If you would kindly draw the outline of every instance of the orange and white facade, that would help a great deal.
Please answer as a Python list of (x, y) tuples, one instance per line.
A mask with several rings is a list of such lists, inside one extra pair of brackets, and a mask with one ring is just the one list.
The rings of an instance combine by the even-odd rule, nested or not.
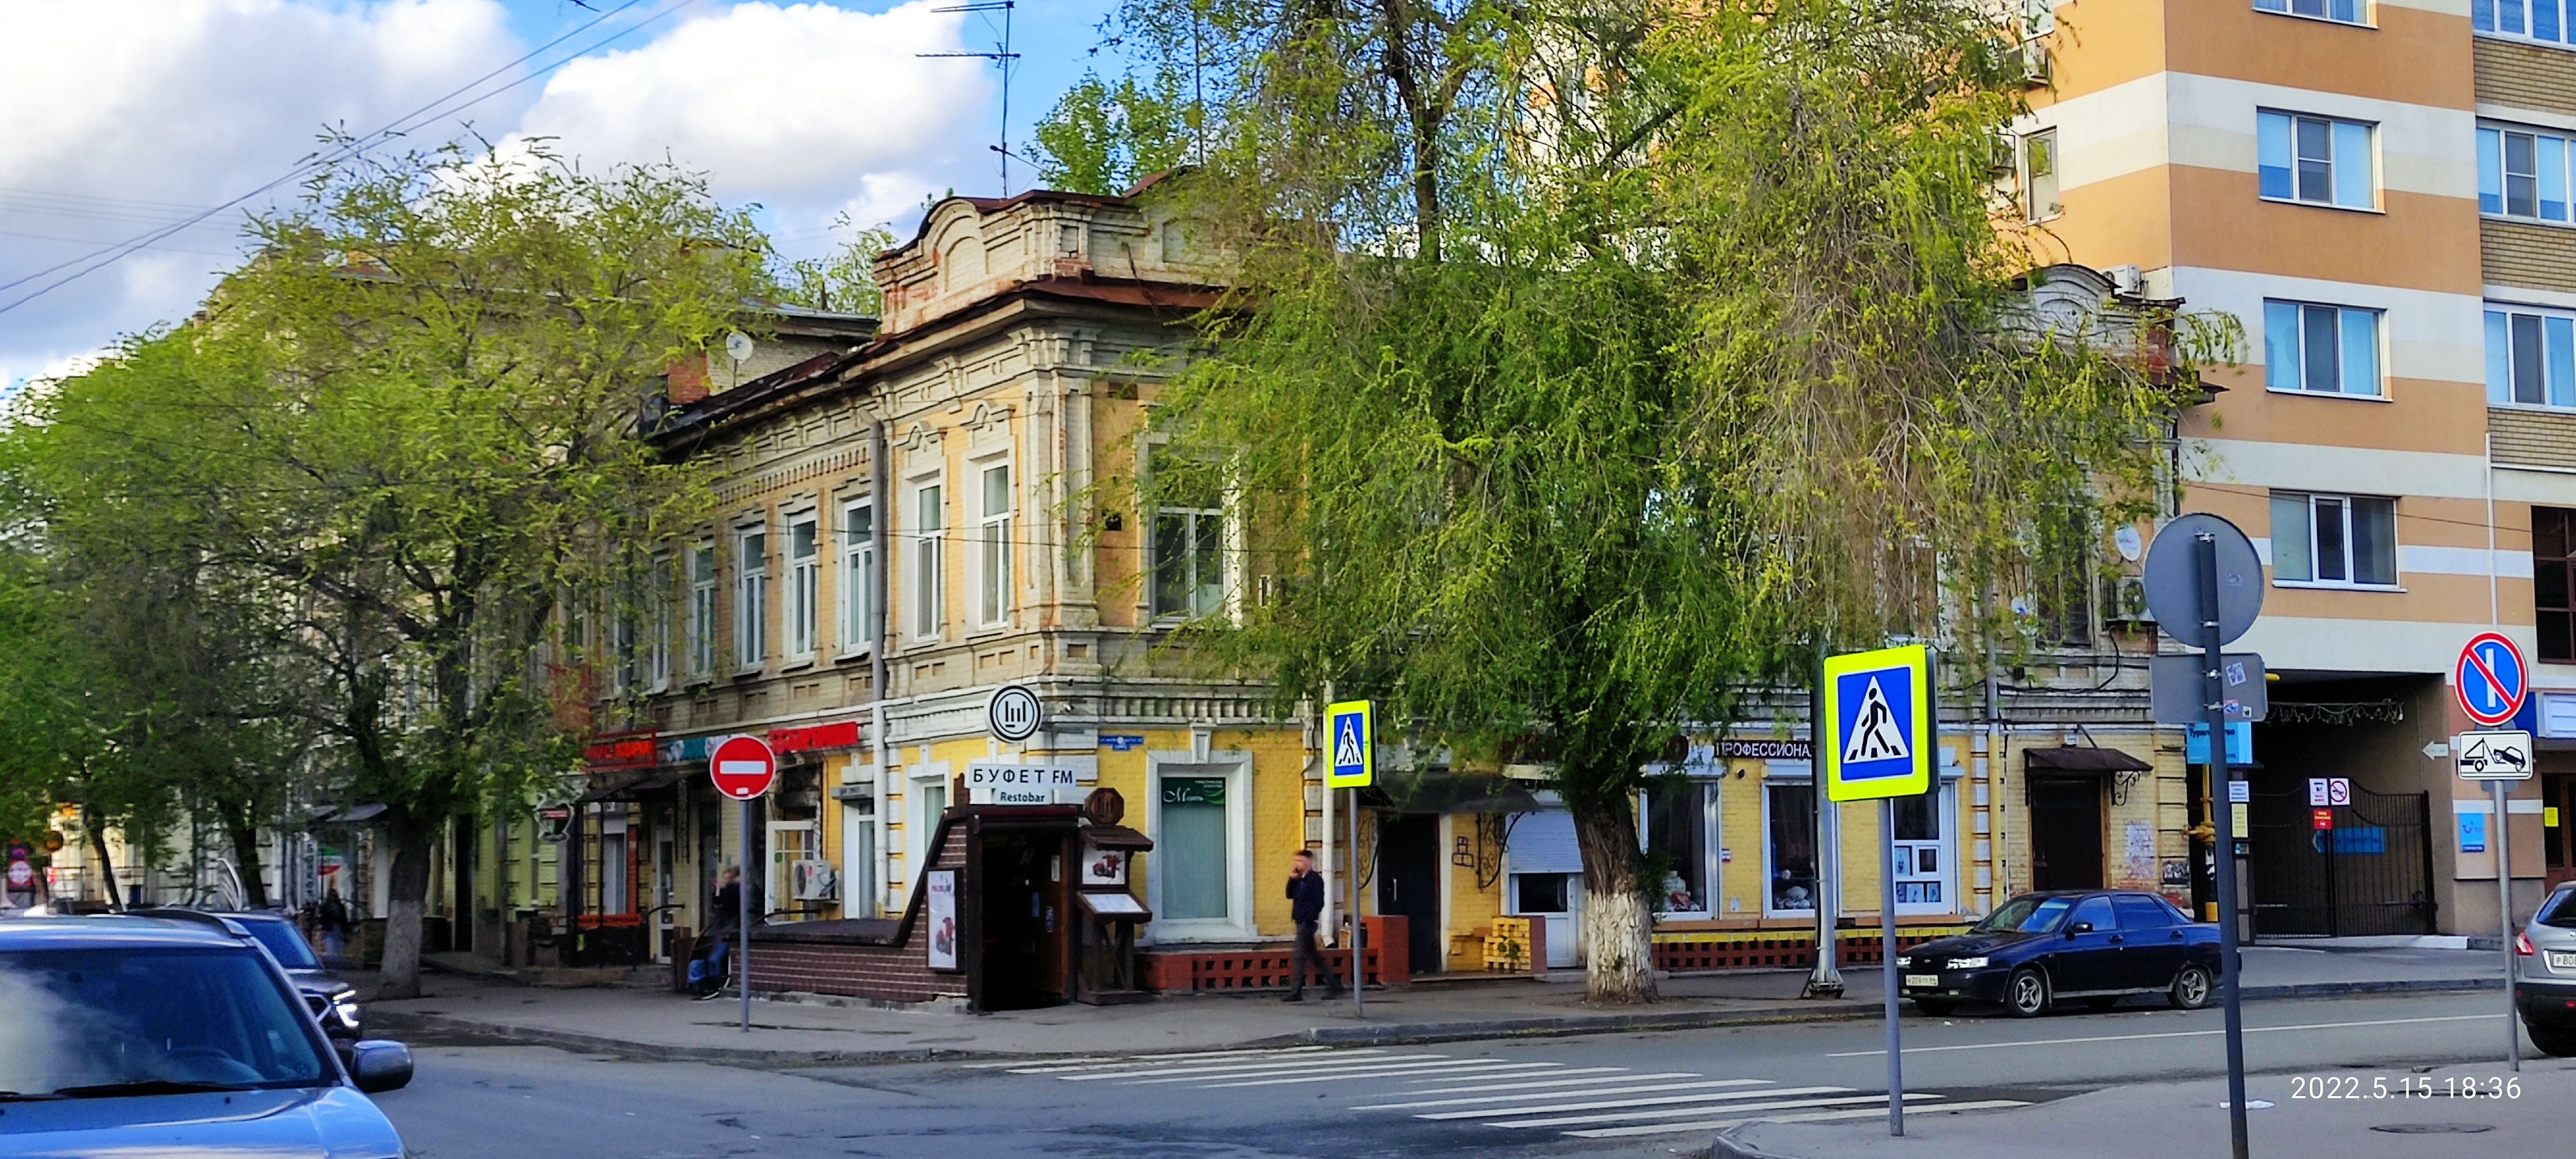
[(2533, 658), (2536, 690), (2525, 720), (2541, 737), (2540, 775), (2518, 787), (2509, 811), (2518, 906), (2526, 915), (2544, 883), (2576, 873), (2568, 816), (2576, 810), (2576, 625), (2570, 618), (2568, 512), (2576, 512), (2576, 223), (2567, 168), (2576, 150), (2576, 16), (2558, 0), (2075, 0), (2028, 21), (2047, 62), (2014, 150), (2036, 255), (2126, 273), (2144, 294), (2234, 316), (2244, 327), (2243, 364), (2207, 375), (2223, 391), (2185, 416), (2174, 456), (2184, 509), (2220, 513), (2253, 537), (2270, 581), (2260, 622), (2233, 648), (2260, 653), (2272, 673), (2273, 716), (2254, 730), (2256, 812), (2294, 797), (2302, 818), (2310, 778), (2347, 778), (2361, 791), (2337, 838), (2256, 827), (2256, 844), (2305, 844), (2342, 874), (2324, 883), (2334, 914), (2291, 914), (2313, 899), (2263, 895), (2267, 850), (2254, 851), (2258, 926), (2269, 908), (2272, 932), (2378, 932), (2368, 916), (2413, 906), (2442, 933), (2491, 933), (2497, 927), (2491, 816), (2484, 795), (2432, 747), (2470, 726), (2449, 683), (2453, 659), (2474, 634), (2500, 630)]

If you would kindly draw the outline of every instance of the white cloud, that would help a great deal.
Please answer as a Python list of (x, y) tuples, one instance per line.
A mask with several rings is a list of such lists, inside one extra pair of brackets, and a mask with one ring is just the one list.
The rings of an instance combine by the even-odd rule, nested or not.
[[(278, 176), (315, 148), (316, 135), (327, 122), (366, 132), (519, 55), (501, 3), (489, 0), (8, 0), (0, 5), (0, 282), (8, 282), (235, 197)], [(0, 382), (13, 382), (108, 343), (116, 334), (184, 314), (238, 251), (238, 215), (175, 234), (158, 246), (0, 316)], [(520, 106), (498, 103), (477, 111), (506, 127)], [(52, 280), (52, 274), (0, 291), (0, 305)]]
[(920, 53), (959, 51), (959, 13), (935, 12), (933, 0), (916, 0), (881, 14), (853, 12), (823, 4), (744, 3), (688, 22), (645, 46), (579, 60), (554, 74), (521, 123), (521, 134), (558, 136), (560, 148), (588, 160), (676, 161), (708, 172), (720, 199), (761, 201), (776, 211), (783, 228), (806, 227), (844, 207), (862, 224), (897, 216), (949, 181), (959, 166), (985, 152), (980, 132), (991, 95), (990, 68), (975, 58), (927, 58)]

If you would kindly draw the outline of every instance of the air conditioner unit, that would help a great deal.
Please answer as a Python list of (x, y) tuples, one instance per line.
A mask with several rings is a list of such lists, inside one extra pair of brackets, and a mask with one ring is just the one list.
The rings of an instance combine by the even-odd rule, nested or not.
[(837, 901), (839, 886), (839, 876), (832, 862), (825, 860), (800, 860), (790, 863), (791, 892), (796, 901)]
[(2138, 625), (2155, 623), (2155, 617), (2148, 607), (2143, 580), (2135, 576), (2110, 576), (2103, 604), (2104, 620), (2109, 623)]

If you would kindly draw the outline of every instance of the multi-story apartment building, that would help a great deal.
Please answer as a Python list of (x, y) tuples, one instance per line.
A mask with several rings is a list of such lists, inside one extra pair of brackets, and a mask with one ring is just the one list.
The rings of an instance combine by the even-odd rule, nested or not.
[[(2576, 749), (2576, 624), (2571, 620), (2569, 511), (2576, 510), (2576, 234), (2567, 171), (2576, 127), (2576, 18), (2556, 0), (2076, 0), (2030, 18), (2038, 75), (2016, 145), (2022, 216), (2041, 252), (2130, 277), (2148, 294), (2235, 316), (2247, 336), (2245, 364), (2207, 376), (2222, 391), (2184, 417), (2176, 460), (2183, 509), (2216, 512), (2247, 530), (2268, 568), (2264, 616), (2235, 648), (2260, 653), (2273, 674), (2270, 719), (2253, 726), (2251, 877), (2257, 929), (2264, 933), (2493, 932), (2498, 915), (2490, 807), (2477, 784), (2460, 781), (2441, 746), (2470, 724), (2447, 674), (2470, 637), (2492, 629), (2515, 639), (2537, 666), (2527, 723), (2541, 737), (2540, 776), (2515, 788), (2509, 814), (2520, 907), (2571, 871), (2567, 817)], [(2348, 778), (2355, 790), (2330, 834), (2310, 827), (2310, 779)]]

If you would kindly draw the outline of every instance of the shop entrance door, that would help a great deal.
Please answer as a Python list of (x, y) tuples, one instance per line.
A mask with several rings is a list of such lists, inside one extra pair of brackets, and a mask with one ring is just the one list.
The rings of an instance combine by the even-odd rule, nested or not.
[(2097, 777), (2031, 776), (2030, 781), (2034, 890), (2099, 889), (2104, 885), (2102, 783)]
[(1429, 814), (1406, 814), (1387, 819), (1381, 827), (1378, 859), (1379, 913), (1407, 917), (1409, 968), (1415, 974), (1441, 971), (1442, 915), (1439, 893), (1438, 816)]
[(985, 828), (981, 834), (979, 871), (982, 1010), (1022, 1009), (1060, 1004), (1068, 991), (1068, 966), (1064, 839), (1061, 831), (1009, 832)]

